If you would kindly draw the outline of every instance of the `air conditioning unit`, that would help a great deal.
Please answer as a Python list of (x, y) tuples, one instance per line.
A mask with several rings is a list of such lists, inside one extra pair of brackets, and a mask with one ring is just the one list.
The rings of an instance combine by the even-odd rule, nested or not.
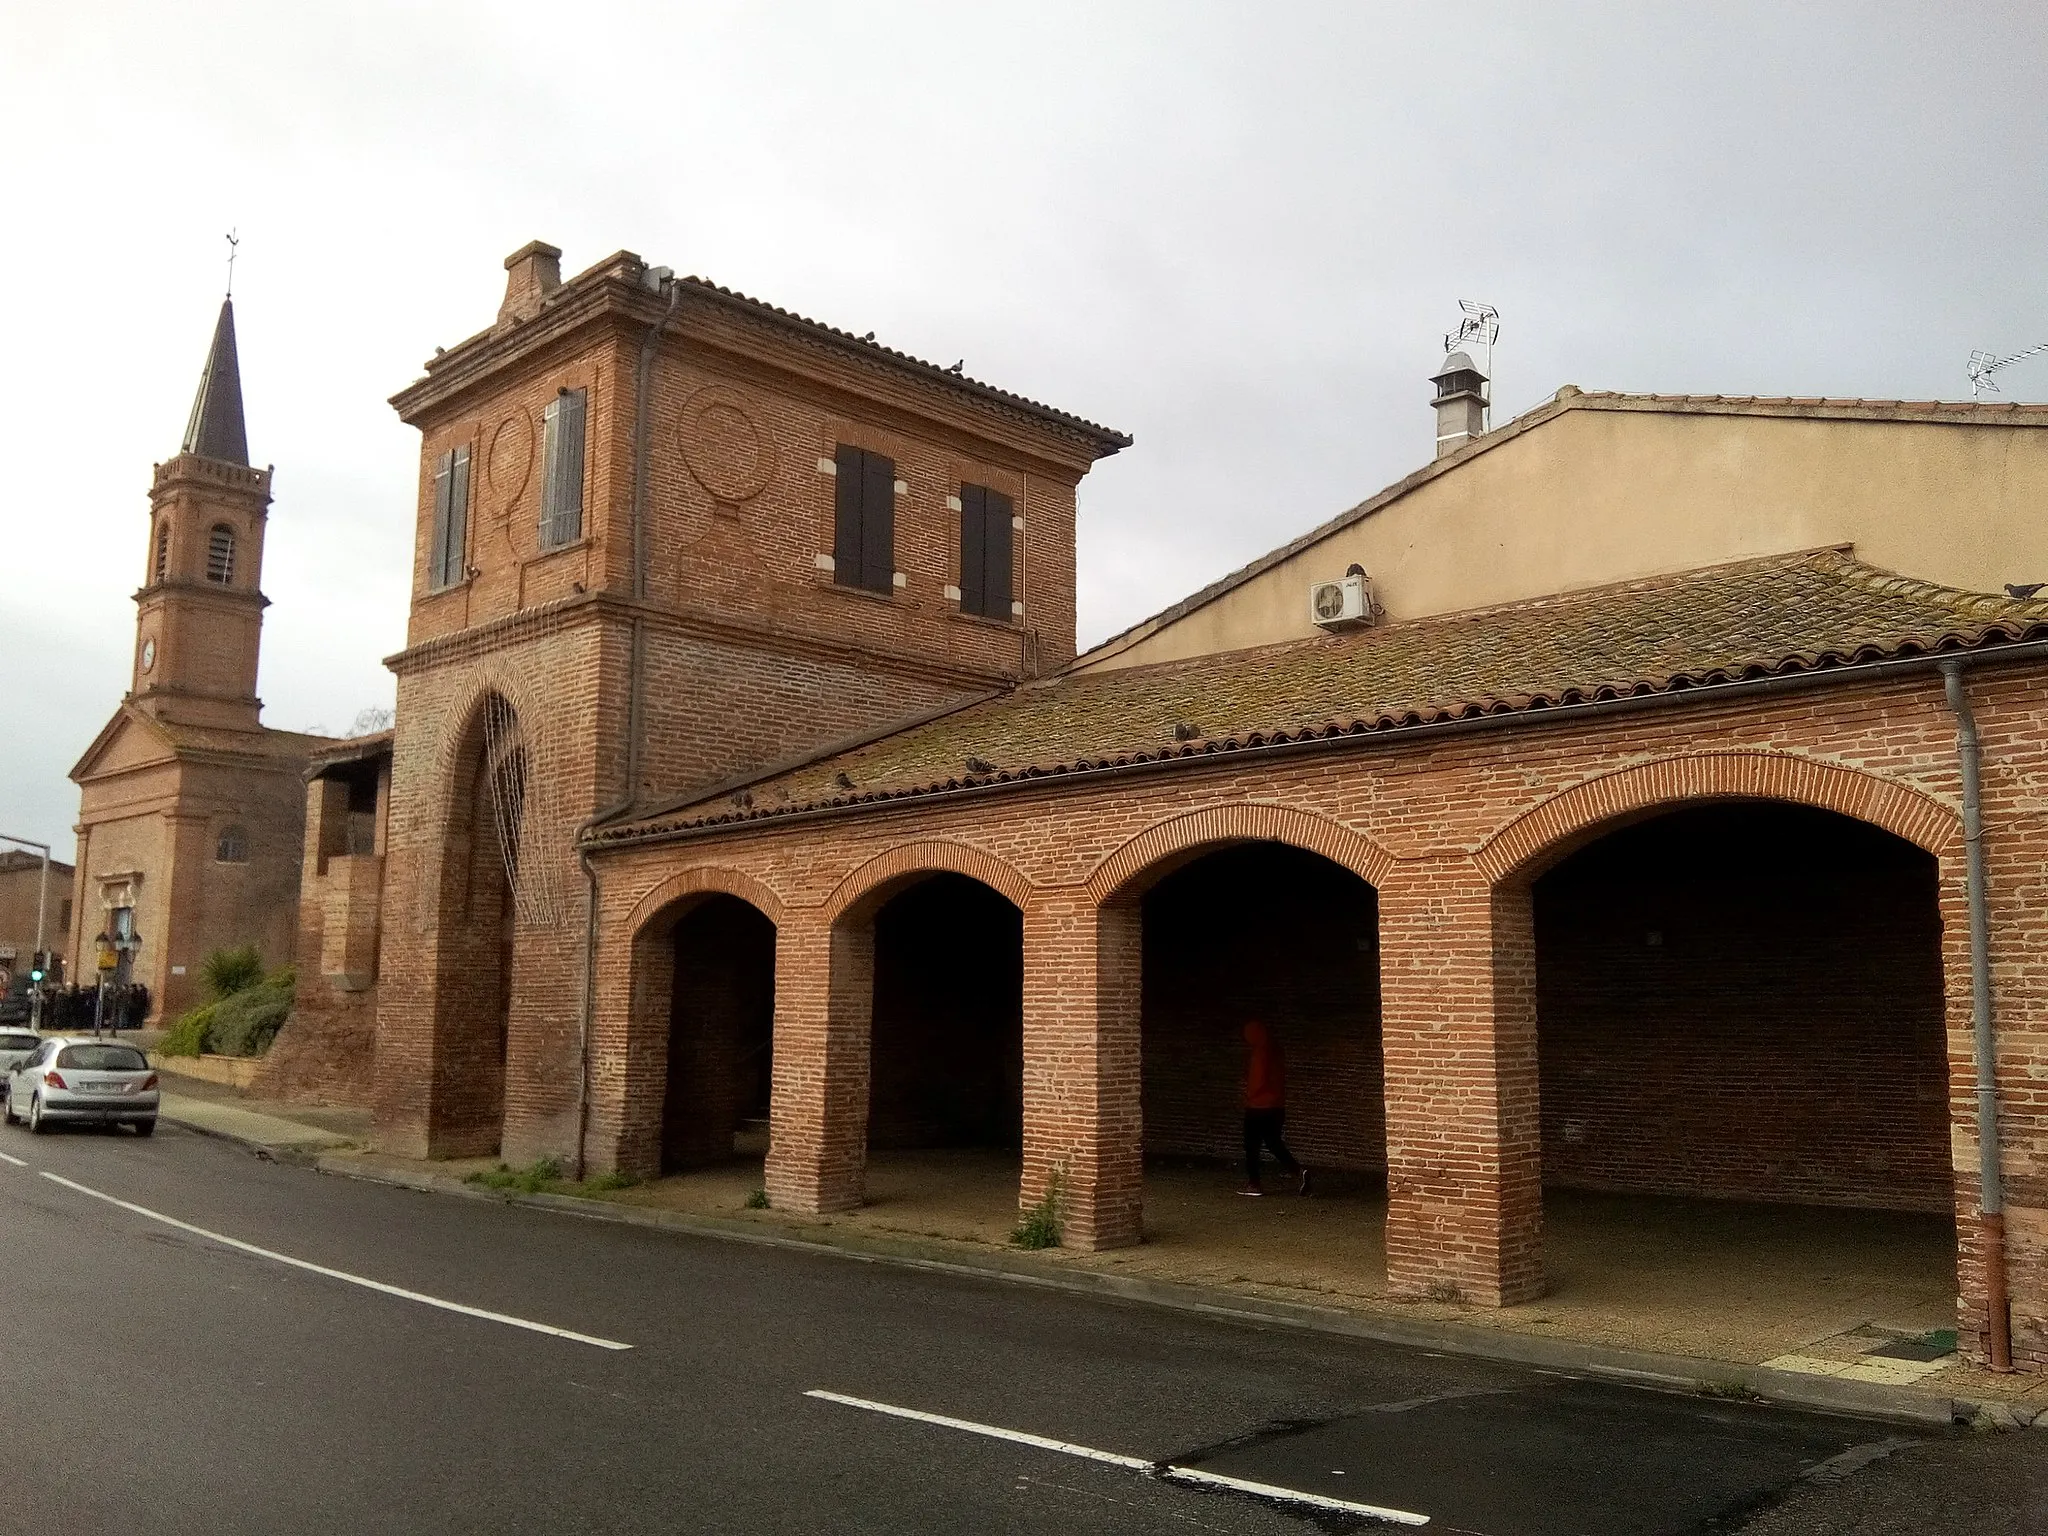
[(1336, 580), (1313, 583), (1310, 594), (1310, 615), (1312, 622), (1322, 628), (1334, 630), (1367, 625), (1372, 622), (1374, 607), (1370, 578), (1355, 571)]

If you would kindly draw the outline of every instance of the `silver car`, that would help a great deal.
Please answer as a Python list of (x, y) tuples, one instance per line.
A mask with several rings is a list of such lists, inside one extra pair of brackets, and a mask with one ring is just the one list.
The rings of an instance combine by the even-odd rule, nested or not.
[(0, 1097), (4, 1097), (5, 1074), (11, 1073), (16, 1066), (39, 1048), (42, 1042), (41, 1037), (30, 1030), (0, 1027)]
[(59, 1122), (129, 1123), (143, 1137), (154, 1133), (160, 1102), (159, 1081), (142, 1052), (129, 1045), (87, 1038), (61, 1037), (42, 1040), (38, 1049), (7, 1072), (4, 1118), (10, 1124), (25, 1118), (31, 1131), (41, 1134)]

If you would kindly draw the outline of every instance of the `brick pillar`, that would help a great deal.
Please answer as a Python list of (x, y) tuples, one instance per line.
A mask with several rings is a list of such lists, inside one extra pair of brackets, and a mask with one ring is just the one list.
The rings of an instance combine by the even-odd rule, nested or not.
[(831, 927), (815, 912), (792, 914), (778, 932), (769, 1151), (764, 1174), (770, 1205), (812, 1215), (852, 1209), (863, 1203), (868, 1107), (874, 944), (872, 920), (849, 917)]
[(607, 911), (601, 924), (592, 1030), (589, 1126), (585, 1149), (586, 1167), (591, 1174), (616, 1171), (648, 1179), (660, 1171), (660, 1134), (667, 1065), (667, 1043), (673, 975), (672, 914), (659, 914), (636, 934), (624, 933), (625, 915)]
[(1508, 1305), (1532, 1299), (1544, 1291), (1533, 932), (1528, 888), (1491, 887), (1467, 859), (1427, 860), (1399, 866), (1380, 890), (1381, 970), (1389, 1196), (1386, 1241), (1389, 1286), (1397, 1296), (1452, 1296), (1483, 1305)]
[(1085, 890), (1054, 893), (1025, 911), (1023, 928), (1024, 1144), (1020, 1204), (1027, 1208), (1041, 1200), (1055, 1170), (1062, 1179), (1062, 1245), (1094, 1251), (1134, 1243), (1142, 1236), (1142, 1126), (1140, 1092), (1140, 914), (1135, 902), (1096, 907)]

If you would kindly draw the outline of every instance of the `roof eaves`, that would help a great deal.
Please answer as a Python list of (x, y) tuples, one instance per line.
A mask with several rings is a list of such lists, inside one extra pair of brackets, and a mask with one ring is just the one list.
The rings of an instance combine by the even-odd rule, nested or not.
[(1658, 681), (1565, 688), (1554, 694), (1478, 699), (1455, 705), (1420, 705), (1407, 710), (1301, 728), (1241, 732), (1222, 739), (1198, 739), (1153, 752), (1122, 753), (1099, 759), (1079, 758), (1059, 764), (763, 808), (746, 807), (704, 818), (613, 827), (587, 839), (594, 848), (660, 841), (743, 826), (858, 812), (901, 802), (1020, 788), (1039, 781), (1148, 768), (1169, 769), (1207, 758), (1283, 748), (1301, 749), (1403, 735), (1419, 731), (1507, 723), (1596, 708), (1688, 701), (1700, 695), (1754, 688), (1804, 677), (1819, 685), (1843, 674), (1887, 670), (1961, 652), (1986, 652), (1995, 661), (2001, 649), (2024, 652), (2024, 659), (2038, 659), (2048, 647), (2048, 619), (2016, 629), (1993, 623), (1938, 638), (1789, 655), (1774, 663), (1678, 674)]

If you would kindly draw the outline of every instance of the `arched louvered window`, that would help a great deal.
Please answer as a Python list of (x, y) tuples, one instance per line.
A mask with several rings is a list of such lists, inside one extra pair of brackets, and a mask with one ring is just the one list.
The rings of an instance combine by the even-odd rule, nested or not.
[(211, 531), (208, 544), (207, 579), (212, 582), (225, 585), (232, 584), (234, 574), (235, 552), (235, 533), (227, 525), (216, 525)]
[(153, 579), (160, 582), (168, 578), (172, 527), (169, 517), (162, 517), (158, 521), (154, 552)]
[(245, 828), (238, 824), (231, 824), (222, 829), (217, 840), (216, 861), (224, 863), (242, 863), (248, 861), (248, 838)]

